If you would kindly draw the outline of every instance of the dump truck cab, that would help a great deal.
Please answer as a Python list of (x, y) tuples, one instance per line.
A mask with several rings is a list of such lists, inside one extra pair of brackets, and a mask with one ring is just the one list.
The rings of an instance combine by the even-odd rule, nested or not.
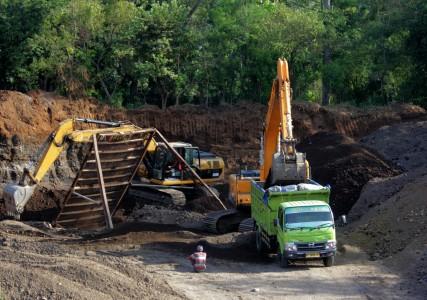
[(267, 189), (262, 188), (263, 182), (252, 181), (251, 188), (252, 203), (251, 208), (251, 215), (255, 222), (256, 234), (255, 240), (257, 251), (261, 253), (265, 252), (278, 253), (281, 267), (287, 267), (290, 262), (298, 260), (323, 260), (324, 266), (333, 266), (336, 249), (335, 227), (333, 214), (329, 205), (330, 187), (321, 185), (312, 180), (308, 182), (284, 186), (273, 186)]
[(326, 202), (317, 200), (297, 201), (281, 203), (279, 206), (275, 223), (277, 230), (277, 240), (279, 248), (279, 252), (284, 260), (292, 260), (323, 259), (326, 266), (336, 252), (336, 243), (334, 217), (330, 207)]

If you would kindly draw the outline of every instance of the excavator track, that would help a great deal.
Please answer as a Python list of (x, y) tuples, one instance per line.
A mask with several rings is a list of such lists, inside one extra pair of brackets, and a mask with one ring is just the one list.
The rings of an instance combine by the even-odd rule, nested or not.
[[(202, 221), (206, 230), (209, 232), (221, 234), (238, 231), (240, 226), (241, 221), (247, 219), (247, 215), (243, 212), (236, 209), (227, 209), (229, 210), (224, 210), (208, 213)], [(250, 224), (242, 226), (242, 230), (251, 231)], [(244, 229), (247, 228), (247, 230)]]
[(151, 187), (131, 187), (128, 192), (128, 196), (143, 203), (152, 204), (158, 204), (164, 206), (178, 206), (182, 207), (186, 205), (186, 198), (185, 194), (181, 191), (174, 189), (170, 189)]
[(247, 218), (243, 220), (242, 220), (239, 225), (238, 231), (241, 232), (250, 232), (255, 230), (255, 220), (252, 218)]

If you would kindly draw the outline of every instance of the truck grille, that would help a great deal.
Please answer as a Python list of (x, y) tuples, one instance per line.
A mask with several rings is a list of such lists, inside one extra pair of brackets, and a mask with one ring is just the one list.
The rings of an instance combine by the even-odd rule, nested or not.
[(297, 249), (299, 251), (314, 251), (325, 250), (326, 243), (325, 242), (322, 242), (318, 243), (296, 243)]

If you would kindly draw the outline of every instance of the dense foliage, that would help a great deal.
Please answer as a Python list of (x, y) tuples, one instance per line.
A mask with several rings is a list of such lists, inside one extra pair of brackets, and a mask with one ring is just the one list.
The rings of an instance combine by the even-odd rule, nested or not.
[[(70, 97), (94, 96), (117, 106), (135, 107), (148, 103), (163, 106), (186, 103), (213, 105), (243, 100), (266, 102), (275, 72), (275, 64), (278, 57), (286, 57), (290, 63), (294, 98), (319, 102), (322, 97), (322, 84), (328, 85), (331, 103), (349, 102), (360, 104), (388, 103), (392, 101), (410, 101), (426, 105), (427, 91), (424, 87), (427, 77), (427, 3), (423, 0), (332, 0), (332, 9), (322, 8), (322, 1), (298, 0), (279, 1), (257, 0), (57, 0), (0, 0), (0, 88), (26, 91), (32, 89), (56, 90)], [(330, 55), (325, 60), (325, 48)]]

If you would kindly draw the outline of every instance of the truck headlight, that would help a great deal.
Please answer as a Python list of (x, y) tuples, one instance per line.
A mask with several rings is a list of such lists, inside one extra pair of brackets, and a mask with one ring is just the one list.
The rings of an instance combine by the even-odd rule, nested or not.
[(290, 252), (292, 252), (297, 251), (297, 247), (295, 243), (291, 242), (289, 243), (285, 243), (285, 251)]
[(336, 249), (336, 241), (334, 240), (328, 240), (326, 244), (326, 245), (325, 249), (328, 250)]

